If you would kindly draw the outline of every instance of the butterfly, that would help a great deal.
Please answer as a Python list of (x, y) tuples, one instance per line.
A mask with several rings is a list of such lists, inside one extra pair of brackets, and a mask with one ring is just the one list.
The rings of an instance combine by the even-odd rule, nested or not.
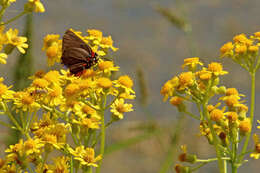
[(97, 53), (93, 52), (90, 46), (86, 43), (71, 30), (70, 29), (65, 32), (65, 33), (63, 37), (62, 44), (62, 55), (61, 60), (64, 65), (69, 68), (70, 72), (71, 73), (77, 76), (81, 75), (85, 69), (89, 69), (90, 68), (95, 64), (96, 64), (98, 60), (97, 55), (98, 57)]

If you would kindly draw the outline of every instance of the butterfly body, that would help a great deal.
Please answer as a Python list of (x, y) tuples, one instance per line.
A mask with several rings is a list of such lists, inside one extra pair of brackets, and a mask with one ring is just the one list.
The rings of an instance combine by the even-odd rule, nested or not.
[(68, 67), (71, 73), (77, 76), (81, 75), (85, 69), (88, 69), (98, 62), (97, 53), (93, 52), (89, 45), (86, 43), (80, 38), (72, 31), (71, 30), (67, 30), (64, 35), (63, 37), (62, 46), (62, 55), (61, 59), (63, 64)]

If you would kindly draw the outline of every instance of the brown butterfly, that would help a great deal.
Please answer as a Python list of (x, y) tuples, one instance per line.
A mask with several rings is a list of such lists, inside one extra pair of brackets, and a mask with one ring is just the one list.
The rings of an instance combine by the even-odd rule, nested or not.
[(98, 55), (94, 52), (92, 50), (88, 44), (86, 43), (80, 38), (72, 31), (71, 30), (67, 30), (64, 35), (63, 37), (62, 46), (62, 55), (61, 59), (63, 64), (68, 67), (71, 73), (77, 76), (81, 75), (85, 69), (89, 69), (92, 66), (97, 63), (98, 59), (97, 57)]

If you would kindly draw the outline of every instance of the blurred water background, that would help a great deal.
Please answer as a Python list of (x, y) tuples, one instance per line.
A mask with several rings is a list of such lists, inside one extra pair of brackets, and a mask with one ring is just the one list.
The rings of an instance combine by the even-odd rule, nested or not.
[[(137, 99), (134, 104), (135, 111), (127, 114), (124, 120), (109, 129), (108, 144), (112, 144), (138, 135), (141, 131), (135, 129), (136, 125), (145, 122), (153, 122), (156, 127), (167, 127), (170, 131), (176, 124), (178, 114), (177, 110), (168, 103), (163, 103), (160, 89), (164, 82), (181, 71), (181, 67), (184, 58), (196, 56), (200, 57), (204, 63), (215, 61), (224, 62), (224, 69), (231, 73), (223, 77), (223, 83), (229, 87), (236, 87), (241, 93), (249, 95), (250, 83), (248, 73), (228, 59), (223, 60), (219, 59), (219, 49), (226, 41), (231, 41), (233, 36), (240, 33), (253, 33), (260, 30), (260, 0), (246, 0), (188, 0), (184, 1), (170, 0), (72, 0), (52, 0), (43, 2), (46, 9), (46, 13), (34, 15), (33, 20), (33, 65), (32, 70), (44, 69), (48, 70), (46, 57), (41, 50), (43, 43), (43, 37), (48, 34), (63, 34), (69, 27), (83, 32), (87, 29), (98, 29), (103, 31), (105, 35), (111, 35), (119, 51), (114, 54), (114, 62), (121, 67), (121, 72), (134, 78), (137, 95)], [(171, 134), (160, 134), (160, 139), (156, 136), (147, 138), (147, 140), (140, 142), (120, 151), (116, 151), (106, 156), (102, 170), (107, 173), (158, 173), (164, 161), (170, 146)], [(175, 148), (180, 153), (180, 144), (187, 144), (188, 150), (198, 154), (200, 158), (213, 157), (215, 153), (204, 138), (198, 136), (199, 131), (198, 122), (187, 117), (180, 131), (181, 135), (178, 144)], [(180, 29), (171, 23), (157, 11), (158, 7), (166, 8), (172, 13), (184, 18), (192, 28), (192, 35), (188, 36)], [(18, 56), (14, 55), (8, 58), (7, 65), (1, 66), (0, 73), (10, 84), (14, 84), (13, 72)], [(251, 161), (241, 168), (239, 172), (245, 172), (249, 170), (253, 173), (259, 172), (260, 166), (256, 161)], [(138, 71), (144, 78), (144, 83), (147, 87), (147, 101), (142, 100), (138, 79)], [(22, 10), (24, 1), (18, 1), (7, 12), (7, 16), (11, 17), (19, 13), (18, 9)], [(256, 119), (259, 119), (260, 83), (258, 71), (256, 94)], [(209, 164), (197, 172), (205, 173), (210, 172), (217, 172), (216, 164)], [(25, 17), (11, 25), (23, 32)], [(174, 151), (171, 157), (176, 159), (177, 155)], [(5, 136), (6, 130), (2, 129), (1, 133)], [(56, 69), (62, 68), (61, 64), (57, 65)], [(192, 45), (194, 51), (189, 50)], [(172, 168), (167, 172), (174, 172)]]

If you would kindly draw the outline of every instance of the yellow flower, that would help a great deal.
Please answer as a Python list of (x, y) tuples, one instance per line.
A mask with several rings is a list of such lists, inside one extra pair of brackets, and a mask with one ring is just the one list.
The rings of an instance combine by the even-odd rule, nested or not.
[(88, 29), (87, 32), (89, 34), (86, 38), (90, 40), (97, 40), (98, 41), (97, 44), (102, 40), (103, 35), (101, 31), (93, 29)]
[(6, 153), (10, 153), (6, 156), (9, 161), (13, 161), (22, 165), (22, 164), (27, 164), (32, 155), (32, 157), (34, 157), (42, 152), (42, 149), (44, 145), (39, 139), (28, 139), (27, 141), (23, 142), (23, 139), (20, 139), (18, 143), (14, 145), (10, 145), (8, 149), (5, 150)]
[(65, 125), (66, 124), (62, 123), (53, 122), (53, 123), (47, 126), (46, 126), (40, 130), (36, 133), (40, 135), (38, 136), (45, 144), (49, 144), (57, 149), (59, 149), (65, 144), (66, 140), (66, 134), (68, 133), (68, 129), (70, 126), (69, 124)]
[(179, 84), (179, 78), (177, 77), (175, 77), (165, 83), (162, 87), (160, 93), (164, 96), (163, 101), (165, 101), (169, 98), (167, 97), (173, 96), (174, 91), (176, 86), (180, 85)]
[[(130, 94), (130, 93), (125, 92), (120, 94), (119, 93), (119, 98), (128, 99), (135, 99), (136, 96), (134, 94)], [(116, 93), (116, 95), (117, 95), (117, 94)]]
[(247, 46), (245, 45), (236, 45), (235, 52), (239, 54), (243, 54), (247, 52)]
[(93, 117), (97, 119), (100, 119), (100, 117), (96, 111), (96, 110), (85, 104), (81, 102), (79, 103), (74, 106), (74, 110), (73, 110), (77, 116), (79, 116), (81, 118), (89, 117)]
[(235, 43), (246, 43), (248, 39), (245, 34), (240, 34), (235, 36), (234, 35), (233, 39)]
[(60, 106), (60, 110), (63, 112), (68, 112), (73, 110), (75, 105), (78, 104), (78, 101), (76, 101), (72, 99), (66, 99), (65, 102), (63, 102)]
[(49, 84), (47, 80), (41, 78), (37, 78), (32, 82), (32, 86), (34, 86), (40, 88), (46, 88)]
[(103, 78), (99, 78), (97, 81), (97, 85), (102, 88), (104, 89), (108, 89), (112, 87), (113, 84), (112, 83), (110, 79), (108, 78), (101, 77)]
[(120, 90), (120, 92), (124, 92), (130, 94), (130, 93), (135, 94), (135, 91), (132, 89), (133, 85), (133, 80), (127, 75), (123, 75), (125, 76), (121, 76), (118, 78), (119, 79), (114, 81), (115, 87), (119, 87), (117, 88), (123, 89), (123, 91)]
[(62, 41), (60, 40), (59, 39), (60, 36), (58, 35), (53, 34), (45, 36), (44, 40), (44, 44), (42, 50), (45, 51), (46, 51), (46, 54), (49, 67), (50, 66), (54, 65), (55, 62), (59, 63), (62, 55)]
[(182, 68), (186, 68), (184, 67), (187, 66), (192, 69), (193, 69), (198, 65), (204, 65), (202, 64), (204, 63), (200, 62), (199, 57), (191, 57), (193, 58), (188, 58), (184, 59), (184, 65), (183, 63)]
[(238, 107), (239, 111), (240, 112), (244, 112), (244, 113), (248, 112), (248, 107), (247, 106), (243, 104), (239, 104), (239, 105), (235, 107)]
[(111, 48), (113, 51), (117, 51), (118, 49), (119, 48), (115, 48), (113, 45), (113, 41), (111, 37), (112, 36), (107, 36), (109, 37), (103, 37), (100, 42), (99, 46), (102, 48), (109, 49), (107, 48)]
[(18, 153), (22, 154), (23, 150), (22, 152), (23, 146), (23, 139), (21, 139), (18, 141), (20, 142), (14, 145), (10, 145), (8, 149), (5, 150), (5, 152), (10, 153)]
[(40, 1), (41, 0), (28, 0), (28, 1), (24, 6), (25, 11), (29, 12), (33, 12), (33, 11), (37, 13), (41, 13), (45, 12), (45, 9), (43, 5)]
[(230, 122), (234, 122), (237, 121), (238, 117), (238, 114), (235, 112), (225, 112), (227, 113), (223, 113), (227, 116), (227, 118)]
[(123, 113), (133, 111), (132, 106), (132, 104), (126, 104), (124, 103), (124, 99), (116, 99), (114, 103), (111, 106), (111, 110), (110, 110), (113, 114), (116, 117), (120, 119), (123, 119)]
[(43, 76), (44, 79), (51, 83), (58, 85), (60, 85), (61, 81), (62, 82), (60, 73), (59, 72), (54, 70), (53, 72), (52, 70), (48, 72)]
[(218, 122), (223, 119), (224, 115), (223, 111), (219, 109), (214, 109), (210, 112), (210, 116), (211, 120), (216, 121), (214, 122)]
[(48, 89), (48, 93), (44, 99), (45, 99), (44, 101), (46, 104), (51, 106), (51, 107), (60, 105), (61, 104), (65, 101), (63, 96), (62, 93), (62, 88), (60, 86), (56, 85), (52, 86), (54, 87)]
[(226, 105), (230, 107), (234, 107), (241, 102), (239, 102), (239, 97), (238, 97), (235, 95), (229, 95), (231, 96), (227, 96), (222, 99), (225, 101)]
[(207, 80), (211, 79), (212, 75), (212, 73), (205, 68), (204, 68), (200, 71), (196, 72), (196, 75), (199, 76), (200, 79), (203, 80)]
[(170, 99), (170, 103), (175, 106), (178, 106), (183, 103), (183, 98), (176, 96), (175, 96)]
[(230, 95), (236, 96), (239, 100), (240, 98), (240, 96), (245, 97), (245, 95), (241, 94), (239, 94), (236, 88), (228, 88), (226, 91), (226, 96), (232, 96)]
[[(40, 106), (29, 93), (25, 92), (17, 92), (14, 97), (14, 104), (16, 108), (20, 109), (25, 112), (26, 111), (32, 112), (37, 111), (40, 107)], [(17, 112), (19, 111), (18, 109)]]
[(255, 134), (254, 133), (253, 138), (255, 145), (255, 147), (254, 152), (250, 154), (250, 158), (251, 157), (255, 159), (258, 159), (260, 156), (260, 146), (259, 137)]
[(255, 32), (254, 35), (256, 37), (260, 37), (260, 32)]
[(223, 56), (228, 55), (232, 56), (233, 55), (233, 51), (234, 45), (233, 46), (232, 42), (229, 42), (225, 44), (220, 48), (220, 51)]
[(210, 105), (207, 106), (207, 111), (210, 113), (212, 111), (216, 108), (216, 106)]
[(92, 69), (87, 69), (83, 71), (82, 78), (90, 78), (95, 76), (96, 74), (96, 72)]
[(0, 64), (6, 64), (7, 54), (3, 53), (0, 53)]
[(244, 119), (246, 120), (240, 121), (239, 126), (240, 132), (243, 134), (247, 133), (251, 131), (251, 126), (250, 119), (248, 118)]
[(79, 93), (79, 86), (76, 84), (70, 83), (72, 84), (67, 85), (64, 91), (64, 93), (66, 97), (70, 97), (74, 96)]
[(27, 40), (27, 38), (26, 37), (22, 37), (18, 36), (19, 31), (16, 29), (13, 30), (12, 28), (10, 29), (6, 32), (6, 36), (7, 44), (9, 44), (17, 47), (17, 48), (20, 52), (24, 54), (25, 52), (24, 48), (28, 48), (28, 44), (24, 42), (28, 41)]
[(45, 172), (48, 173), (49, 173), (50, 170), (50, 173), (69, 173), (69, 163), (68, 165), (69, 158), (64, 156), (61, 156), (54, 159), (54, 165), (51, 165), (48, 171)]
[(80, 130), (84, 133), (87, 129), (99, 129), (99, 124), (101, 124), (101, 122), (99, 121), (100, 120), (92, 117), (90, 118), (83, 118), (78, 120), (80, 121), (73, 119), (73, 121), (72, 122), (80, 125), (83, 129)]
[(8, 89), (12, 87), (7, 87), (6, 85), (2, 83), (3, 78), (0, 78), (1, 79), (0, 82), (0, 101), (4, 100), (2, 99), (8, 100), (13, 98), (13, 95), (15, 92), (11, 90)]
[(239, 95), (239, 94), (236, 88), (228, 88), (226, 91), (226, 96), (235, 95)]
[(256, 53), (254, 52), (258, 52), (259, 48), (258, 46), (249, 46), (248, 50), (251, 52)]
[(103, 61), (101, 60), (98, 65), (99, 70), (105, 73), (111, 74), (109, 73), (113, 71), (118, 71), (119, 69), (119, 67), (114, 66), (114, 65), (113, 61)]
[(26, 155), (29, 155), (35, 153), (37, 154), (41, 152), (41, 150), (44, 145), (41, 141), (40, 139), (30, 139), (32, 138), (28, 139), (28, 140), (24, 142), (24, 148)]
[(74, 150), (71, 148), (69, 148), (69, 152), (76, 157), (74, 157), (75, 160), (79, 160), (80, 164), (84, 166), (92, 166), (97, 167), (99, 166), (95, 163), (103, 158), (102, 157), (101, 155), (100, 155), (96, 157), (95, 156), (95, 152), (93, 148), (84, 148), (84, 146), (79, 146), (74, 149), (76, 150)]
[(212, 64), (208, 64), (208, 71), (212, 72), (215, 76), (224, 75), (228, 73), (227, 71), (223, 71), (223, 69), (222, 64), (215, 62), (210, 63)]
[(93, 86), (94, 88), (94, 82), (92, 80), (88, 79), (84, 79), (82, 80), (78, 80), (80, 81), (76, 84), (78, 84), (81, 91), (88, 90), (92, 88)]
[(192, 72), (184, 72), (180, 74), (179, 77), (179, 88), (177, 89), (182, 90), (189, 86), (193, 85), (194, 81), (194, 76)]
[(47, 34), (49, 35), (45, 36), (43, 42), (44, 40), (44, 44), (42, 50), (45, 50), (50, 47), (54, 44), (59, 42), (60, 41), (59, 38), (60, 36), (56, 34)]

